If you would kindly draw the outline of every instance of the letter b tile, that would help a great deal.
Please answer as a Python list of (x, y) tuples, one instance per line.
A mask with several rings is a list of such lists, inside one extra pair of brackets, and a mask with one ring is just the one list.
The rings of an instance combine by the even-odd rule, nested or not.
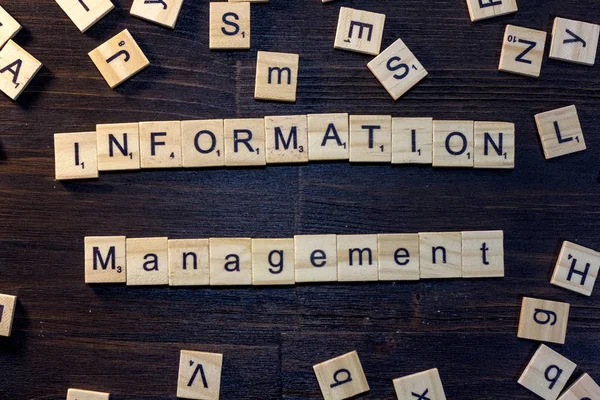
[(542, 344), (538, 349), (517, 382), (537, 395), (546, 400), (556, 400), (572, 374), (577, 365), (548, 347)]
[(570, 305), (567, 303), (524, 297), (523, 299), (519, 326), (518, 333), (518, 337), (521, 338), (553, 343), (564, 344), (566, 336)]
[(342, 400), (347, 399), (370, 390), (369, 386), (363, 371), (358, 355), (356, 351), (351, 352), (313, 366), (322, 394), (325, 400)]

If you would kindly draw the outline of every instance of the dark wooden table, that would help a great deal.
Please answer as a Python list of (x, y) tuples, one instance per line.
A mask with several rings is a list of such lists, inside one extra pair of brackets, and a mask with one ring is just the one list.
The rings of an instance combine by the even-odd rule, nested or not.
[[(572, 306), (566, 345), (553, 347), (595, 378), (600, 381), (600, 288), (588, 298), (548, 284), (561, 241), (566, 239), (600, 250), (600, 64), (588, 67), (545, 59), (539, 80), (497, 72), (504, 27), (508, 23), (550, 32), (555, 15), (600, 23), (600, 2), (592, 0), (520, 0), (518, 14), (471, 24), (465, 0), (341, 0), (324, 5), (318, 0), (273, 0), (268, 4), (252, 6), (252, 51), (216, 52), (208, 51), (208, 1), (186, 0), (174, 32), (128, 16), (131, 0), (117, 0), (117, 9), (83, 35), (52, 0), (5, 0), (2, 5), (25, 27), (15, 40), (45, 64), (42, 71), (16, 104), (4, 96), (0, 100), (0, 292), (19, 295), (13, 335), (0, 341), (0, 400), (63, 399), (69, 386), (111, 392), (116, 400), (175, 399), (179, 349), (224, 352), (222, 399), (318, 399), (321, 395), (311, 365), (356, 348), (372, 390), (364, 399), (394, 399), (391, 379), (434, 367), (439, 368), (448, 399), (535, 399), (516, 380), (539, 344), (516, 338), (520, 300), (525, 295), (569, 302)], [(54, 181), (53, 132), (93, 131), (96, 123), (154, 120), (222, 118), (339, 111), (400, 116), (432, 116), (438, 119), (508, 120), (516, 123), (516, 168), (512, 171), (435, 169), (427, 167), (335, 163), (231, 170), (185, 170), (103, 173), (98, 181), (63, 183)], [(135, 288), (84, 285), (83, 238), (87, 235), (167, 236), (177, 238), (233, 236), (290, 237), (295, 234), (408, 232), (503, 229), (505, 234), (506, 279), (354, 284), (323, 284), (278, 288)], [(339, 6), (348, 6), (387, 14), (383, 48), (400, 36), (428, 69), (430, 76), (395, 104), (365, 66), (371, 57), (332, 49)], [(152, 63), (146, 71), (111, 92), (86, 53), (125, 28), (130, 30)], [(300, 53), (298, 100), (296, 104), (259, 103), (253, 99), (256, 50)], [(589, 150), (550, 161), (544, 160), (533, 117), (534, 113), (576, 104)]]

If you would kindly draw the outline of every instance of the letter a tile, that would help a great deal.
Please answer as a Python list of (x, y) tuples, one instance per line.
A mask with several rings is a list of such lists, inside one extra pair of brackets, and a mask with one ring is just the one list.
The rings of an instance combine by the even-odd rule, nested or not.
[(553, 343), (564, 344), (566, 336), (570, 305), (567, 303), (524, 297), (522, 304), (518, 333), (518, 337), (521, 338)]
[(587, 296), (591, 296), (600, 268), (600, 252), (584, 247), (568, 241), (564, 241), (559, 255), (551, 281), (552, 284)]
[(8, 40), (12, 39), (20, 30), (21, 26), (5, 9), (0, 6), (0, 49), (4, 46)]
[(42, 64), (35, 58), (10, 39), (0, 51), (0, 90), (15, 101), (25, 89), (42, 67)]
[(172, 29), (175, 27), (183, 2), (183, 0), (134, 0), (129, 14), (140, 18)]
[(583, 374), (558, 400), (585, 400), (600, 399), (600, 386), (587, 374)]
[(325, 400), (342, 400), (347, 399), (370, 390), (369, 386), (362, 368), (358, 355), (356, 351), (351, 352), (313, 366), (314, 371), (323, 396)]
[(126, 236), (100, 236), (98, 237), (85, 237), (84, 241), (85, 253), (85, 282), (89, 284), (92, 283), (126, 283)]
[(126, 239), (127, 269), (127, 286), (133, 286), (162, 285), (168, 285), (169, 281), (168, 276), (168, 237), (159, 237), (157, 238), (140, 238)]
[(268, 100), (286, 102), (295, 102), (298, 80), (299, 58), (298, 54), (259, 51), (257, 55), (255, 90), (254, 98), (258, 100)]
[(569, 106), (534, 115), (538, 131), (544, 152), (545, 158), (548, 159), (585, 150), (586, 146), (582, 130), (580, 124), (576, 108), (574, 105)]
[(334, 48), (373, 55), (379, 54), (382, 40), (386, 16), (382, 14), (354, 9), (345, 7), (341, 7), (337, 27)]
[(432, 400), (446, 400), (446, 398), (442, 383), (437, 369), (432, 369), (400, 378), (394, 379), (393, 383), (398, 400), (423, 400), (427, 399)]
[(539, 77), (541, 69), (544, 52), (546, 36), (546, 32), (511, 25), (507, 25), (505, 31), (500, 60), (499, 69), (501, 71), (513, 73), (533, 77)]
[(110, 396), (109, 393), (98, 392), (85, 390), (75, 389), (68, 389), (67, 396), (66, 400), (109, 400)]
[(180, 398), (194, 400), (218, 400), (220, 395), (221, 376), (223, 356), (222, 354), (182, 350), (180, 356), (179, 372), (177, 390), (177, 397)]
[(56, 0), (57, 3), (82, 33), (87, 31), (92, 26), (100, 20), (114, 8), (114, 4), (109, 0)]
[(559, 395), (576, 368), (576, 364), (566, 358), (548, 347), (542, 344), (538, 349), (525, 369), (518, 381), (518, 383), (545, 400), (556, 400)]

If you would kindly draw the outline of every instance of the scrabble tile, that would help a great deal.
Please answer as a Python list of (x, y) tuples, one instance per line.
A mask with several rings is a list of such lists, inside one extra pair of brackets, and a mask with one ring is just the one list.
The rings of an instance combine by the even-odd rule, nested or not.
[(67, 400), (109, 400), (111, 394), (107, 393), (76, 389), (68, 389), (67, 396)]
[(419, 243), (419, 234), (378, 234), (378, 253), (379, 269), (378, 276), (379, 280), (386, 281), (420, 280)]
[(84, 238), (85, 266), (85, 283), (126, 283), (126, 268), (127, 264), (126, 255), (126, 236), (91, 236)]
[(25, 89), (42, 67), (42, 64), (35, 58), (10, 39), (0, 51), (0, 90), (13, 100), (16, 100)]
[(487, 168), (510, 169), (514, 168), (515, 150), (515, 127), (513, 123), (503, 122), (488, 122), (474, 121), (474, 168)]
[(295, 241), (295, 282), (336, 282), (338, 270), (337, 263), (337, 236), (334, 234), (327, 234), (323, 235), (296, 235), (294, 239)]
[(542, 344), (538, 349), (520, 377), (518, 383), (545, 400), (556, 400), (572, 374), (577, 365), (566, 358), (548, 347)]
[(96, 132), (83, 132), (79, 133), (58, 133), (54, 135), (55, 167), (55, 176), (56, 180), (84, 179), (93, 178), (98, 178), (97, 156), (96, 143)]
[(294, 239), (252, 239), (252, 281), (253, 285), (286, 285), (295, 283), (295, 274)]
[(109, 0), (56, 0), (57, 3), (82, 33), (86, 31), (100, 20), (114, 8), (114, 4)]
[(393, 381), (394, 388), (398, 399), (401, 400), (413, 399), (446, 400), (445, 394), (438, 370), (434, 368), (429, 370), (403, 377), (395, 379)]
[(378, 249), (377, 234), (371, 235), (337, 235), (337, 242), (338, 276), (338, 281), (343, 282), (368, 281), (378, 281)]
[(588, 374), (584, 374), (567, 390), (563, 394), (558, 400), (587, 400), (596, 399), (600, 398), (600, 387)]
[(0, 49), (21, 30), (21, 26), (5, 9), (0, 6)]
[(181, 142), (182, 138), (180, 121), (149, 121), (149, 122), (139, 122), (141, 165), (142, 168), (177, 168), (183, 165), (181, 156), (182, 148)]
[(349, 132), (349, 117), (347, 113), (337, 113), (335, 114), (310, 114), (307, 116), (308, 124), (308, 155), (310, 161), (335, 160), (349, 160), (349, 148), (348, 144)]
[(308, 162), (307, 115), (296, 115), (294, 116), (269, 116), (265, 117), (266, 155), (266, 160), (267, 164), (278, 163), (299, 163)]
[(199, 400), (219, 400), (223, 354), (183, 350), (180, 352), (180, 360), (177, 391), (177, 398)]
[(257, 118), (255, 119), (225, 119), (224, 124), (225, 165), (234, 167), (245, 166), (262, 166), (266, 165), (265, 150), (265, 123), (263, 118)]
[(174, 29), (184, 0), (134, 0), (130, 12), (131, 15), (135, 16), (148, 21), (153, 22), (159, 25)]
[(375, 76), (394, 100), (399, 98), (424, 78), (428, 73), (418, 60), (401, 39), (397, 39), (396, 41), (366, 65)]
[(392, 151), (391, 160), (392, 164), (404, 164), (408, 163), (421, 164), (432, 164), (433, 158), (433, 151), (432, 147), (433, 139), (433, 118), (392, 118)]
[(252, 285), (252, 239), (248, 238), (210, 238), (210, 285)]
[(451, 278), (460, 278), (462, 275), (462, 236), (460, 232), (427, 232), (425, 233), (419, 233), (420, 274), (420, 279)]
[(224, 139), (224, 119), (216, 119), (212, 120), (181, 121), (183, 167), (221, 167), (225, 165)]
[(14, 318), (17, 297), (12, 295), (0, 294), (0, 336), (7, 337), (11, 335), (13, 322)]
[(139, 129), (139, 123), (100, 124), (96, 126), (98, 165), (98, 171), (127, 170), (136, 170), (140, 169)]
[(334, 45), (334, 49), (340, 49), (372, 55), (379, 55), (382, 39), (386, 16), (382, 14), (349, 8), (341, 6), (340, 10)]
[(268, 0), (228, 0), (228, 2), (237, 3), (243, 2), (256, 3), (267, 3), (270, 1)]
[(549, 58), (592, 66), (595, 62), (600, 34), (600, 25), (557, 17), (554, 21)]
[(498, 230), (496, 231), (466, 231), (462, 232), (462, 278), (479, 278), (504, 277), (504, 256), (503, 231)]
[(516, 0), (467, 0), (467, 4), (470, 16), (472, 22), (508, 14), (518, 11)]
[(156, 238), (138, 238), (126, 239), (127, 269), (127, 286), (133, 286), (160, 285), (166, 285), (169, 283), (168, 272), (168, 237), (158, 237)]
[(314, 365), (313, 368), (323, 396), (325, 400), (341, 400), (348, 399), (362, 393), (368, 392), (370, 389), (361, 365), (358, 355), (356, 351), (348, 353), (318, 364)]
[(230, 4), (227, 2), (210, 2), (209, 48), (212, 50), (234, 50), (238, 49), (245, 50), (250, 49), (251, 38), (250, 7), (250, 2), (234, 3)]
[(517, 336), (521, 338), (553, 343), (564, 344), (566, 336), (570, 305), (567, 303), (524, 297), (522, 304), (519, 327)]
[(580, 124), (576, 108), (574, 105), (569, 106), (534, 115), (538, 131), (546, 159), (552, 158), (576, 152), (585, 150), (586, 146), (582, 130)]
[(539, 77), (541, 69), (544, 52), (546, 36), (546, 32), (511, 25), (507, 25), (506, 28), (503, 41), (499, 67), (499, 71), (508, 72), (533, 77)]
[(433, 167), (474, 167), (473, 155), (474, 145), (474, 125), (473, 121), (453, 121), (433, 120)]
[(255, 94), (254, 98), (258, 100), (268, 100), (286, 102), (295, 102), (298, 80), (299, 58), (298, 54), (258, 51), (257, 58), (255, 89)]
[(590, 249), (568, 241), (564, 241), (552, 276), (551, 283), (569, 290), (589, 296), (592, 294), (600, 267), (600, 252)]
[(350, 162), (391, 162), (391, 116), (385, 115), (350, 115), (349, 121), (350, 133)]
[(170, 239), (168, 242), (168, 254), (169, 286), (202, 286), (210, 284), (209, 242), (209, 239)]
[(150, 64), (145, 55), (127, 29), (126, 29), (90, 52), (88, 54), (108, 84), (113, 89), (145, 68)]

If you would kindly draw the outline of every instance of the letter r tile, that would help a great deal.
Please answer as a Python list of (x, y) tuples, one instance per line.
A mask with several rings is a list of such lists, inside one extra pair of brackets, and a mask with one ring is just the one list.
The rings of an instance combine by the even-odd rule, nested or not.
[(566, 358), (548, 347), (542, 344), (538, 349), (525, 369), (518, 381), (518, 383), (545, 400), (556, 400), (559, 395), (576, 368), (576, 364)]
[(314, 365), (313, 368), (323, 396), (325, 400), (342, 400), (347, 399), (370, 390), (369, 386), (362, 368), (358, 355), (356, 351), (348, 353), (318, 364)]
[(553, 343), (564, 344), (566, 336), (569, 314), (570, 305), (567, 303), (524, 297), (522, 304), (519, 326), (517, 336), (521, 338)]

